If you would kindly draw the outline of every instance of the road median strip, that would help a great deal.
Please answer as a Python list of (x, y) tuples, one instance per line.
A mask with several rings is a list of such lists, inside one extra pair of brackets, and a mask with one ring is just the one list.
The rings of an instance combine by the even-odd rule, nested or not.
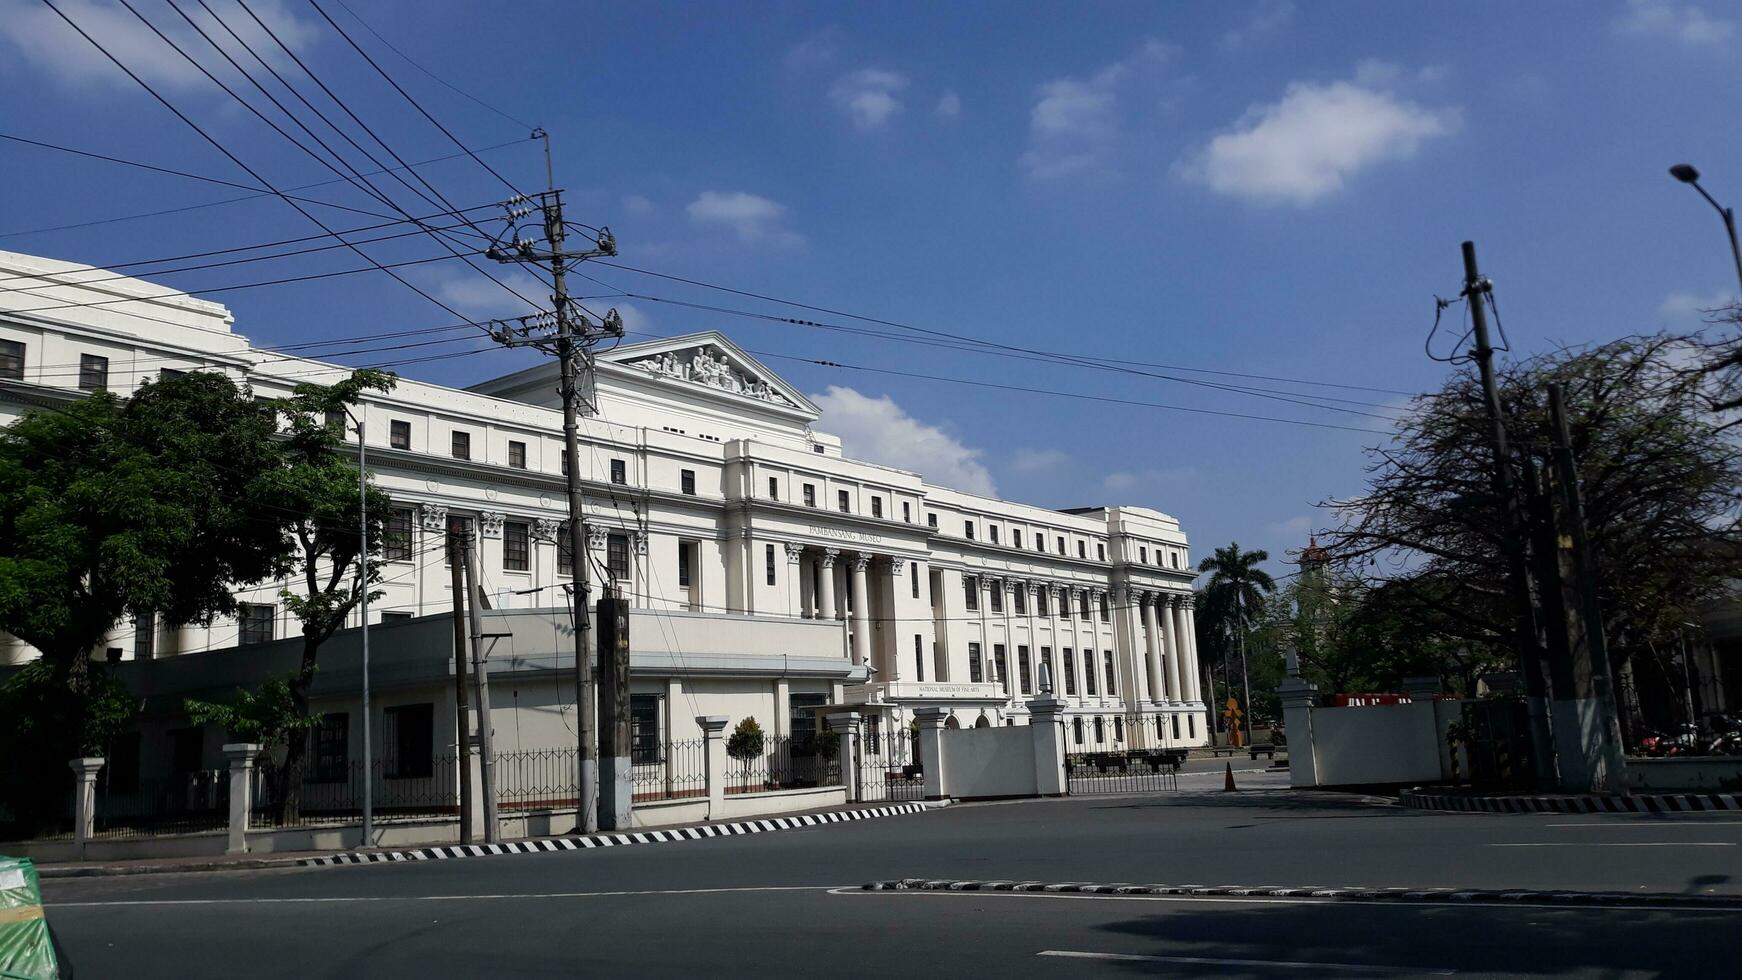
[(1646, 793), (1623, 796), (1607, 794), (1485, 794), (1439, 793), (1415, 789), (1401, 791), (1399, 801), (1404, 807), (1423, 810), (1512, 814), (1548, 813), (1589, 814), (1616, 813), (1637, 813), (1656, 814), (1742, 810), (1742, 793), (1726, 792)]
[(1137, 896), (1269, 898), (1372, 902), (1396, 902), (1400, 904), (1545, 904), (1595, 908), (1642, 905), (1662, 908), (1742, 910), (1742, 895), (1701, 895), (1657, 892), (1649, 893), (1506, 889), (1285, 886), (1185, 885), (987, 880), (950, 880), (909, 878), (870, 882), (861, 886), (861, 891), (992, 892)]

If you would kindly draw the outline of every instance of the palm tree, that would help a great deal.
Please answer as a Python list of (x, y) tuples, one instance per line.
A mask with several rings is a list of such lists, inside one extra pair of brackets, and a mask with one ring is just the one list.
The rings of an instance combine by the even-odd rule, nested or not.
[(1218, 549), (1200, 563), (1198, 571), (1212, 575), (1203, 590), (1208, 614), (1216, 620), (1226, 635), (1234, 640), (1240, 655), (1248, 742), (1251, 736), (1251, 701), (1245, 651), (1245, 639), (1252, 621), (1263, 612), (1267, 597), (1277, 587), (1272, 577), (1258, 566), (1269, 559), (1266, 550), (1242, 551), (1236, 541), (1228, 546)]

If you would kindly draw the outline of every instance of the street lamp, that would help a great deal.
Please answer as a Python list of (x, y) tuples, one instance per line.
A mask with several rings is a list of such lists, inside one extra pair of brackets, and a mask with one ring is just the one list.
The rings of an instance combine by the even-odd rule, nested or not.
[(362, 752), (365, 768), (363, 776), (363, 803), (362, 830), (363, 846), (370, 846), (373, 839), (373, 781), (370, 706), (369, 635), (369, 585), (368, 574), (369, 552), (367, 500), (366, 433), (363, 416), (352, 412), (349, 406), (342, 406), (357, 428), (359, 461), (360, 545), (358, 577), (361, 591), (361, 676)]
[(1720, 215), (1726, 228), (1739, 282), (1742, 286), (1742, 246), (1739, 246), (1734, 213), (1733, 209), (1722, 206), (1699, 184), (1699, 172), (1691, 164), (1681, 163), (1670, 167), (1669, 172), (1674, 178), (1693, 187)]

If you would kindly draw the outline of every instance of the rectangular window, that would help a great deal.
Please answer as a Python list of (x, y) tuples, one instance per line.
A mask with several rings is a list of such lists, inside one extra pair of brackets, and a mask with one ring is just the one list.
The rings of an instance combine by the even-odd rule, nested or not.
[(240, 604), (238, 611), (238, 621), (239, 625), (238, 644), (243, 645), (270, 642), (274, 637), (275, 606), (271, 604)]
[(871, 499), (871, 509), (873, 518), (881, 518), (883, 515), (882, 498), (874, 495)]
[(773, 586), (777, 584), (775, 546), (771, 543), (765, 545), (765, 561), (766, 585)]
[(981, 645), (977, 642), (968, 642), (969, 676), (970, 682), (979, 683), (983, 681), (983, 673), (981, 655)]
[(1110, 622), (1110, 609), (1108, 596), (1104, 593), (1099, 597), (1099, 617), (1102, 622)]
[(87, 391), (106, 390), (108, 386), (109, 358), (97, 355), (82, 354), (80, 362), (79, 389)]
[(780, 499), (779, 494), (779, 481), (777, 477), (768, 477), (768, 495), (770, 500), (777, 501)]
[(1105, 542), (1097, 542), (1097, 550), (1098, 560), (1104, 562), (1106, 558)]
[(1091, 696), (1097, 695), (1098, 679), (1094, 655), (1094, 650), (1085, 648), (1082, 652), (1083, 666), (1083, 677), (1085, 694)]
[(1048, 679), (1048, 683), (1043, 693), (1053, 693), (1058, 689), (1059, 681), (1053, 661), (1052, 649), (1048, 646), (1041, 646), (1040, 651), (1040, 663)]
[(1032, 694), (1031, 667), (1029, 646), (1024, 645), (1018, 645), (1018, 679), (1020, 694), (1027, 695)]
[(938, 526), (938, 519), (935, 513), (927, 514), (927, 522), (929, 528), (936, 529)]
[[(184, 370), (168, 368), (159, 368), (159, 382), (166, 381), (175, 378), (184, 377), (188, 372)], [(4, 373), (0, 373), (0, 377), (4, 377)]]
[(1086, 621), (1091, 618), (1090, 608), (1089, 604), (1090, 600), (1089, 592), (1086, 590), (1078, 592), (1081, 617)]
[(1079, 539), (1077, 543), (1078, 558), (1082, 559), (1086, 559), (1086, 542)]
[(629, 552), (627, 534), (610, 534), (607, 538), (607, 566), (611, 575), (619, 582), (628, 582), (630, 575)]
[(999, 527), (995, 525), (988, 525), (988, 531), (989, 541), (994, 544), (998, 544), (1000, 540), (999, 531)]
[(23, 380), (24, 372), (25, 345), (20, 342), (0, 339), (0, 380)]
[(569, 522), (563, 522), (558, 528), (556, 533), (557, 545), (557, 570), (559, 574), (572, 576), (574, 572), (574, 559)]
[(1147, 548), (1140, 546), (1139, 549), (1139, 559), (1141, 564), (1148, 564), (1148, 559)]
[(696, 490), (695, 471), (690, 469), (684, 469), (680, 471), (680, 489), (682, 494), (692, 496), (696, 494)]
[(915, 678), (918, 683), (925, 683), (925, 659), (923, 651), (923, 634), (914, 634), (914, 650), (916, 674)]
[(814, 756), (817, 731), (817, 708), (828, 704), (828, 694), (792, 694), (789, 698), (789, 728), (793, 755)]
[(1104, 653), (1104, 664), (1106, 683), (1105, 689), (1107, 696), (1112, 697), (1117, 696), (1116, 671), (1112, 651), (1107, 649)]
[(1064, 691), (1067, 696), (1075, 696), (1077, 692), (1075, 664), (1072, 648), (1062, 648), (1062, 660)]
[(1060, 536), (1056, 538), (1057, 548), (1057, 553), (1061, 555), (1061, 556), (1066, 554), (1065, 537)]
[(839, 490), (837, 493), (837, 506), (839, 511), (845, 513), (850, 512), (850, 493), (846, 490)]
[(384, 745), (386, 752), (384, 778), (395, 779), (430, 778), (433, 774), (434, 724), (434, 706), (430, 703), (389, 706), (383, 712), (385, 734)]
[(1035, 535), (1035, 540), (1037, 551), (1045, 553), (1046, 549), (1046, 538), (1044, 532), (1037, 532)]
[(627, 483), (626, 472), (626, 464), (624, 460), (620, 459), (612, 459), (610, 462), (610, 482), (619, 485), (623, 485)]
[(1081, 746), (1084, 742), (1084, 726), (1081, 717), (1072, 718), (1073, 739), (1075, 744)]
[(1014, 612), (1021, 615), (1026, 615), (1027, 609), (1027, 603), (1026, 598), (1028, 590), (1026, 584), (1021, 583), (1017, 583), (1016, 587), (1013, 592), (1013, 598)]
[(815, 488), (814, 484), (807, 483), (803, 485), (802, 495), (805, 506), (813, 508), (817, 506)]
[(156, 624), (155, 613), (145, 612), (135, 616), (133, 622), (135, 632), (134, 645), (134, 660), (151, 660), (154, 656)]
[(679, 587), (688, 589), (691, 585), (692, 570), (691, 565), (691, 543), (684, 541), (678, 541), (677, 561), (678, 567), (677, 574)]
[(510, 521), (503, 525), (503, 568), (508, 571), (529, 571), (529, 549), (530, 527), (526, 522)]
[(203, 755), (204, 733), (201, 727), (189, 727), (172, 730), (168, 733), (171, 744), (172, 773), (180, 774), (196, 772), (203, 768)]
[(526, 455), (526, 446), (524, 442), (510, 440), (508, 444), (508, 465), (512, 468), (527, 469)]
[[(1190, 737), (1195, 738), (1195, 715), (1188, 715), (1187, 719), (1188, 725), (1188, 730)], [(1173, 715), (1175, 739), (1178, 737), (1178, 715)]]
[(1116, 716), (1113, 720), (1113, 724), (1114, 738), (1116, 742), (1124, 740), (1124, 732), (1122, 718)]
[(1059, 612), (1062, 619), (1070, 619), (1072, 616), (1072, 590), (1068, 589), (1061, 590), (1059, 605)]
[(902, 501), (902, 519), (904, 523), (911, 523), (911, 502), (907, 501)]
[(911, 594), (912, 598), (916, 599), (920, 598), (919, 583), (919, 567), (917, 562), (909, 562), (911, 589)]
[(964, 535), (967, 540), (975, 540), (975, 527), (973, 521), (964, 521)]
[(1022, 530), (1018, 528), (1012, 528), (1012, 547), (1019, 549), (1023, 547)]
[(346, 712), (323, 712), (320, 717), (319, 723), (310, 733), (310, 754), (312, 758), (312, 782), (342, 782), (349, 778), (349, 718)]
[[(1172, 737), (1176, 740), (1180, 738), (1179, 717), (1176, 713), (1172, 718)], [(1188, 716), (1188, 723), (1191, 727), (1193, 736), (1195, 737), (1195, 721), (1194, 717)]]
[(998, 613), (1002, 613), (1004, 604), (1003, 601), (1004, 587), (1002, 583), (998, 582), (993, 584), (989, 594), (990, 598), (990, 608), (992, 612)]
[(1009, 682), (1005, 644), (994, 644), (993, 666), (995, 673), (991, 680), (1007, 689)]
[(451, 454), (453, 458), (464, 460), (470, 460), (470, 437), (468, 432), (454, 431), (451, 435)]
[(323, 426), (338, 439), (343, 439), (346, 431), (346, 416), (343, 409), (325, 409), (323, 416)]
[(382, 546), (382, 559), (388, 561), (410, 561), (413, 553), (413, 533), (414, 509), (407, 507), (396, 507), (391, 510), (385, 525)]
[(400, 611), (390, 611), (382, 613), (381, 620), (382, 624), (393, 623), (407, 621), (414, 618), (412, 613)]
[(564, 449), (560, 451), (560, 463), (559, 468), (562, 475), (568, 475), (570, 471), (570, 458), (568, 450)]
[(409, 421), (401, 420), (390, 420), (390, 448), (398, 450), (411, 450), (411, 427)]
[(872, 713), (864, 718), (864, 731), (865, 751), (873, 756), (882, 755), (881, 736), (881, 717)]
[(1050, 616), (1048, 605), (1048, 589), (1044, 587), (1035, 590), (1035, 598), (1036, 614), (1043, 617)]
[(979, 607), (979, 586), (978, 581), (974, 576), (963, 576), (964, 597), (966, 609), (970, 611), (977, 611)]
[(630, 748), (632, 765), (656, 764), (662, 761), (662, 741), (660, 731), (661, 695), (652, 693), (630, 695)]

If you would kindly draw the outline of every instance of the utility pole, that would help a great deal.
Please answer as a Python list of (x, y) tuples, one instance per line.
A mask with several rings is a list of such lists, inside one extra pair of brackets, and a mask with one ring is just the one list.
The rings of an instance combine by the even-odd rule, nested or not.
[(1492, 363), (1494, 352), (1490, 342), (1484, 303), (1493, 286), (1478, 271), (1474, 242), (1462, 242), (1465, 283), (1463, 294), (1470, 309), (1476, 345), (1474, 355), (1477, 362), (1492, 430), (1492, 447), (1495, 455), (1494, 490), (1504, 510), (1504, 535), (1514, 602), (1517, 606), (1517, 624), (1520, 670), (1524, 677), (1532, 740), (1532, 756), (1537, 780), (1555, 780), (1553, 748), (1547, 702), (1547, 691), (1542, 669), (1542, 649), (1534, 603), (1534, 589), (1526, 561), (1525, 531), (1512, 474), (1512, 456)]
[(370, 559), (368, 528), (365, 408), (359, 403), (357, 413), (352, 413), (347, 406), (344, 410), (352, 416), (357, 425), (359, 462), (360, 548), (358, 574), (361, 597), (361, 690), (362, 746), (367, 769), (364, 780), (362, 821), (363, 847), (373, 846), (373, 771), (369, 765), (372, 755), (369, 623)]
[[(492, 335), (506, 346), (533, 346), (557, 357), (567, 466), (565, 475), (569, 522), (568, 530), (575, 585), (573, 599), (576, 699), (578, 830), (588, 834), (598, 830), (598, 776), (596, 735), (596, 693), (592, 675), (590, 610), (591, 572), (584, 528), (584, 506), (579, 479), (578, 403), (581, 389), (592, 391), (594, 366), (591, 346), (606, 337), (622, 337), (623, 326), (614, 308), (596, 329), (571, 304), (565, 283), (568, 262), (617, 254), (615, 241), (607, 228), (599, 228), (594, 249), (575, 252), (565, 251), (566, 230), (560, 191), (555, 188), (548, 131), (538, 130), (544, 141), (548, 189), (537, 195), (547, 249), (542, 250), (515, 235), (509, 245), (492, 244), (483, 254), (497, 262), (548, 264), (553, 279), (552, 312), (556, 329), (555, 336), (532, 334), (532, 327), (548, 324), (549, 316), (524, 317), (517, 328), (503, 323)], [(527, 216), (531, 210), (510, 210), (510, 221)], [(511, 208), (525, 202), (525, 197), (510, 201)]]
[(458, 536), (450, 526), (446, 532), (446, 548), (451, 580), (454, 657), (455, 665), (456, 752), (460, 792), (461, 842), (475, 844), (471, 762), (471, 730), (468, 699), (467, 634), (465, 615), (466, 603), (463, 582), (463, 567), (458, 545)]
[(496, 843), (499, 838), (494, 773), (493, 736), (487, 671), (482, 647), (483, 639), (479, 601), (477, 555), (470, 539), (463, 544), (473, 671), (478, 701), (478, 730), (481, 749), (481, 785), (484, 808), (485, 843)]
[(625, 830), (630, 828), (633, 796), (633, 777), (631, 761), (630, 658), (629, 604), (612, 584), (607, 586), (597, 605), (596, 622), (601, 691), (605, 695), (600, 702), (600, 753), (603, 769), (600, 787), (600, 810), (602, 830)]
[(1561, 385), (1555, 382), (1548, 387), (1555, 443), (1553, 453), (1562, 502), (1562, 524), (1567, 530), (1558, 550), (1564, 577), (1577, 579), (1577, 601), (1567, 603), (1569, 649), (1582, 749), (1591, 773), (1592, 790), (1625, 793), (1624, 758), (1593, 557), (1590, 551), (1580, 486)]

